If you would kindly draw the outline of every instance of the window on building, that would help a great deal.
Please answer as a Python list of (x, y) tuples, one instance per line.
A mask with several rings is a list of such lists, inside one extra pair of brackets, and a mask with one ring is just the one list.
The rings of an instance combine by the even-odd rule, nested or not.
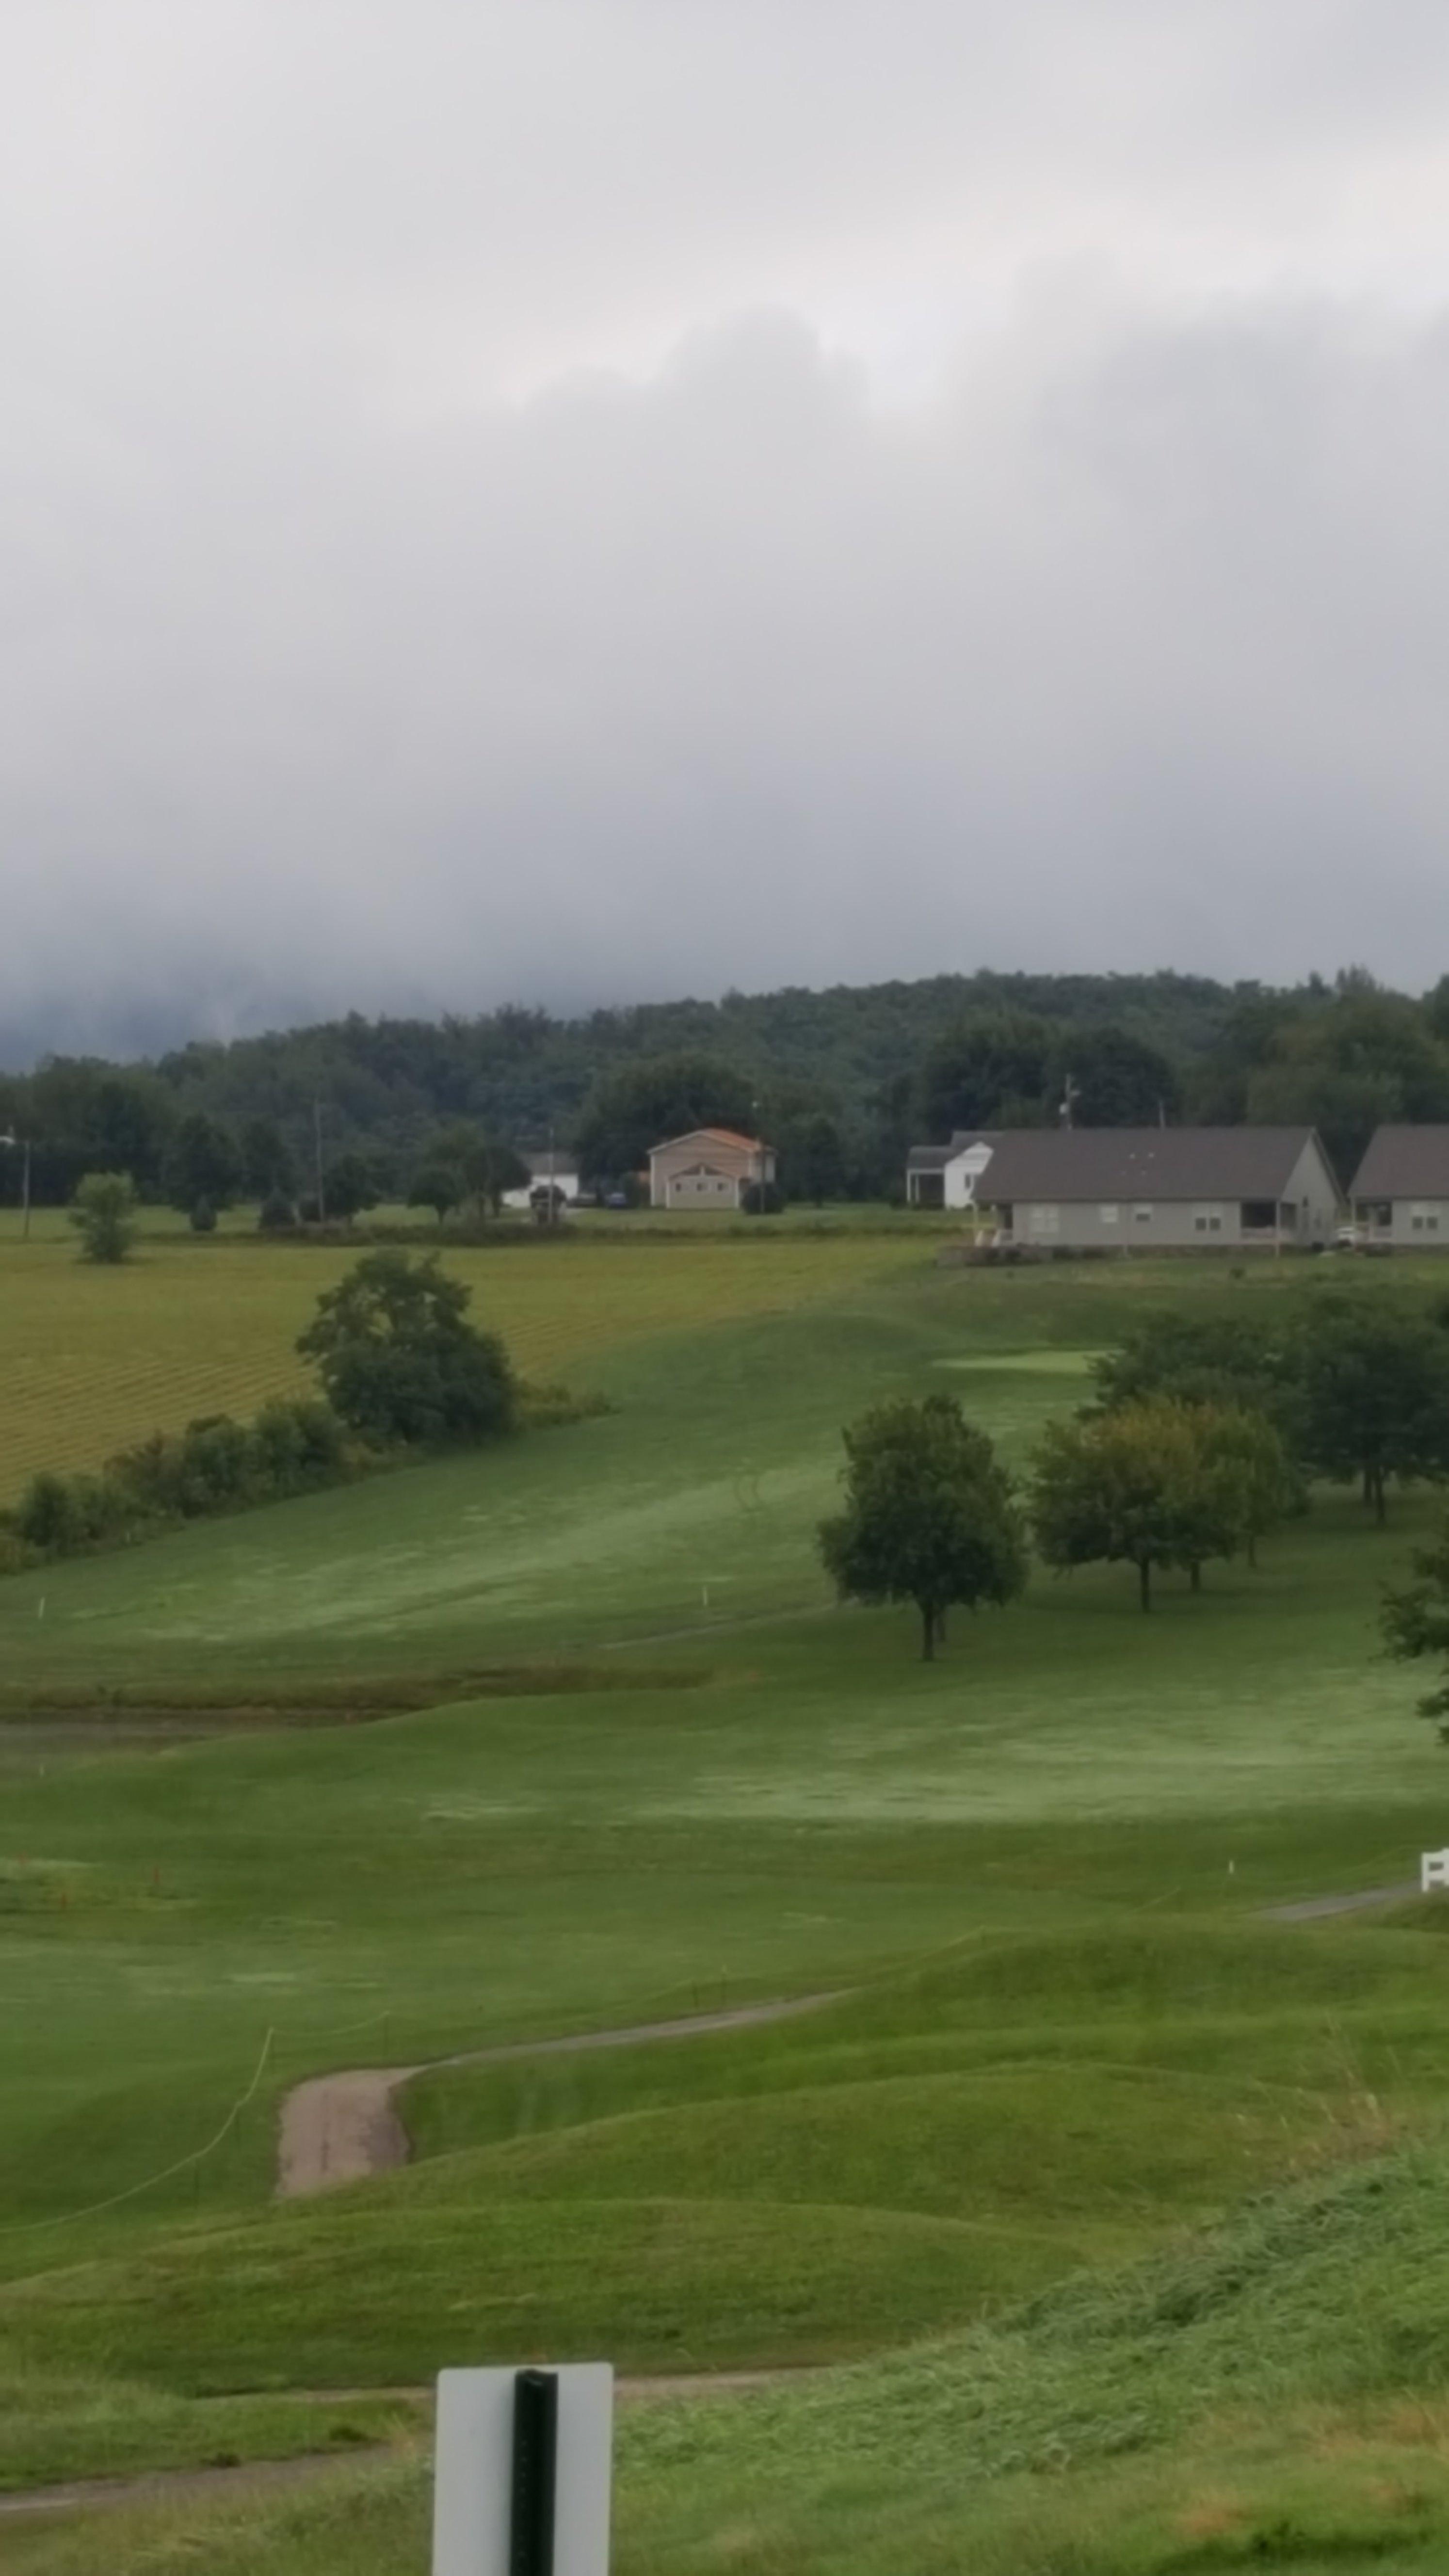
[(1118, 1224), (1120, 1211), (1117, 1203), (1101, 1203), (1099, 1207), (1099, 1220), (1105, 1226), (1114, 1226)]
[(1275, 1229), (1278, 1221), (1278, 1203), (1274, 1201), (1250, 1201), (1241, 1203), (1241, 1224), (1245, 1231), (1270, 1231)]
[(1221, 1233), (1223, 1224), (1221, 1209), (1208, 1207), (1200, 1207), (1194, 1211), (1194, 1229), (1196, 1233), (1206, 1235)]
[(1421, 1204), (1411, 1205), (1410, 1214), (1411, 1229), (1418, 1233), (1437, 1233), (1440, 1229), (1440, 1211), (1437, 1207)]
[(1149, 1204), (1139, 1204), (1134, 1207), (1133, 1216), (1135, 1225), (1146, 1225), (1151, 1223), (1153, 1215), (1153, 1207)]

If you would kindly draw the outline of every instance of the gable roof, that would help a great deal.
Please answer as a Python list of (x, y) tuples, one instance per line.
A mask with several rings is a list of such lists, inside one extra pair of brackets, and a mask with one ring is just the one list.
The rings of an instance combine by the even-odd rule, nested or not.
[(1268, 1200), (1282, 1198), (1304, 1148), (1316, 1144), (1331, 1179), (1332, 1169), (1312, 1127), (1231, 1127), (1016, 1129), (958, 1134), (947, 1148), (917, 1149), (940, 1160), (911, 1160), (915, 1169), (942, 1169), (975, 1142), (991, 1146), (991, 1156), (977, 1184), (977, 1201), (988, 1205), (1026, 1200), (1068, 1204), (1092, 1201)]
[(762, 1141), (721, 1127), (703, 1127), (666, 1140), (649, 1149), (651, 1157), (679, 1146), (698, 1142), (723, 1144), (750, 1154), (772, 1150), (762, 1145)]
[(1351, 1185), (1352, 1199), (1449, 1198), (1449, 1125), (1437, 1124), (1379, 1126), (1370, 1143)]

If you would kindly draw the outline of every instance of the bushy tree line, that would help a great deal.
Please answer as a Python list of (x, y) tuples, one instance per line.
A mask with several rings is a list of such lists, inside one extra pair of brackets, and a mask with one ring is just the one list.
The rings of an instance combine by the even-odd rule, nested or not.
[(115, 1455), (98, 1473), (40, 1473), (33, 1477), (7, 1521), (12, 1557), (19, 1564), (129, 1544), (171, 1523), (235, 1511), (331, 1485), (375, 1462), (348, 1440), (344, 1424), (328, 1406), (313, 1399), (281, 1400), (268, 1404), (247, 1424), (222, 1414), (196, 1419), (177, 1435), (159, 1433)]
[[(274, 1400), (246, 1424), (220, 1414), (193, 1421), (182, 1434), (158, 1434), (117, 1454), (96, 1474), (41, 1473), (32, 1478), (13, 1513), (0, 1517), (0, 1541), (10, 1566), (133, 1542), (171, 1523), (225, 1513), (291, 1497), (379, 1469), (411, 1451), (484, 1441), (512, 1431), (520, 1418), (520, 1390), (501, 1339), (468, 1321), (469, 1289), (442, 1274), (436, 1255), (415, 1262), (399, 1251), (380, 1251), (362, 1259), (338, 1285), (324, 1293), (296, 1347), (317, 1366), (324, 1397)], [(560, 1418), (557, 1397), (547, 1418)]]
[[(1390, 1483), (1449, 1480), (1449, 1329), (1434, 1317), (1355, 1297), (1316, 1296), (1275, 1324), (1167, 1313), (1147, 1318), (1096, 1369), (1096, 1403), (1045, 1428), (1021, 1495), (996, 1459), (991, 1443), (946, 1395), (879, 1406), (845, 1434), (844, 1509), (820, 1525), (820, 1553), (842, 1599), (914, 1602), (921, 1617), (924, 1654), (933, 1656), (950, 1606), (1008, 1602), (1024, 1586), (1028, 1530), (1043, 1563), (1060, 1571), (1095, 1562), (1131, 1566), (1146, 1611), (1159, 1572), (1183, 1571), (1195, 1590), (1212, 1560), (1257, 1562), (1259, 1543), (1285, 1519), (1306, 1509), (1312, 1477), (1360, 1484), (1367, 1507), (1383, 1522)], [(1394, 1598), (1388, 1620), (1395, 1652), (1449, 1651), (1449, 1540), (1419, 1560), (1416, 1584)], [(1449, 1686), (1429, 1704), (1449, 1727)]]
[[(193, 1045), (139, 1067), (57, 1058), (29, 1077), (0, 1077), (0, 1128), (30, 1138), (36, 1197), (63, 1204), (86, 1171), (130, 1171), (145, 1200), (178, 1193), (186, 1211), (239, 1198), (295, 1203), (311, 1186), (314, 1104), (324, 1105), (328, 1163), (356, 1155), (385, 1195), (405, 1195), (420, 1174), (438, 1172), (437, 1140), (460, 1122), (487, 1136), (581, 1148), (591, 1177), (616, 1179), (637, 1170), (647, 1145), (698, 1122), (762, 1129), (779, 1151), (790, 1197), (876, 1196), (898, 1190), (907, 1145), (957, 1128), (1052, 1121), (1070, 1080), (1079, 1124), (1137, 1124), (1165, 1114), (1211, 1123), (1317, 1123), (1345, 1181), (1374, 1126), (1384, 1120), (1449, 1119), (1449, 978), (1422, 1001), (1379, 989), (1360, 969), (1284, 991), (1177, 976), (950, 976), (816, 993), (794, 991), (594, 1012), (569, 1021), (514, 1008), (439, 1023), (362, 1017), (221, 1045)], [(13, 1200), (21, 1182), (16, 1156), (0, 1153), (0, 1196)]]

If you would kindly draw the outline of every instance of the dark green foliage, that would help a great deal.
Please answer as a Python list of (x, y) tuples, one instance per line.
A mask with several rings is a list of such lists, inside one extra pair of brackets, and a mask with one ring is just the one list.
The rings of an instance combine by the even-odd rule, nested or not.
[(414, 1261), (398, 1251), (380, 1251), (360, 1260), (342, 1281), (320, 1298), (316, 1318), (299, 1339), (298, 1351), (316, 1362), (329, 1402), (342, 1421), (365, 1438), (383, 1445), (480, 1440), (510, 1430), (516, 1418), (517, 1390), (506, 1352), (498, 1336), (477, 1331), (466, 1319), (470, 1290), (444, 1274), (436, 1256)]
[(1413, 1551), (1411, 1583), (1387, 1590), (1380, 1619), (1388, 1653), (1404, 1661), (1430, 1656), (1439, 1658), (1444, 1668), (1438, 1685), (1418, 1700), (1420, 1712), (1436, 1721), (1441, 1739), (1449, 1744), (1449, 1523), (1446, 1519), (1430, 1545)]
[(756, 1115), (751, 1083), (726, 1062), (702, 1054), (651, 1057), (622, 1067), (606, 1076), (593, 1091), (577, 1127), (577, 1146), (582, 1169), (588, 1176), (609, 1178), (642, 1169), (652, 1146), (696, 1128), (714, 1125), (752, 1134)]
[(114, 1266), (127, 1260), (135, 1234), (136, 1189), (130, 1175), (123, 1172), (88, 1172), (77, 1185), (69, 1219), (79, 1234), (82, 1259), (99, 1265)]
[(1246, 1086), (1245, 1113), (1254, 1123), (1311, 1123), (1317, 1126), (1343, 1180), (1348, 1182), (1375, 1128), (1383, 1122), (1449, 1119), (1449, 1049), (1422, 1008), (1400, 996), (1349, 986), (1325, 1009), (1295, 1018), (1277, 1031), (1266, 1059), (1250, 1076)]
[(1073, 1031), (1058, 1038), (1049, 1059), (1046, 1108), (1052, 1111), (1066, 1096), (1070, 1082), (1075, 1123), (1084, 1127), (1114, 1127), (1155, 1124), (1163, 1114), (1172, 1118), (1180, 1106), (1181, 1082), (1175, 1066), (1162, 1051), (1118, 1026)]
[(414, 1176), (408, 1195), (408, 1206), (431, 1209), (441, 1224), (449, 1214), (461, 1204), (466, 1192), (466, 1185), (456, 1164), (437, 1159), (424, 1164)]
[(258, 1229), (271, 1235), (294, 1231), (298, 1222), (298, 1213), (296, 1205), (284, 1189), (274, 1187), (263, 1199), (258, 1215)]
[(1268, 1326), (1261, 1317), (1203, 1316), (1165, 1308), (1142, 1317), (1117, 1348), (1094, 1363), (1093, 1374), (1102, 1406), (1109, 1410), (1161, 1395), (1186, 1403), (1244, 1408), (1267, 1416), (1291, 1454), (1301, 1445), (1302, 1379), (1294, 1336)]
[(372, 1162), (361, 1153), (347, 1152), (338, 1157), (325, 1174), (325, 1212), (328, 1219), (339, 1219), (350, 1224), (357, 1215), (377, 1205), (383, 1193), (381, 1178)]
[(255, 1115), (245, 1122), (240, 1137), (241, 1178), (244, 1195), (263, 1201), (277, 1194), (291, 1201), (296, 1190), (296, 1171), (293, 1158), (276, 1118)]
[(1016, 1012), (989, 1012), (964, 1020), (930, 1049), (921, 1068), (916, 1107), (923, 1134), (944, 1139), (957, 1130), (1037, 1123), (1043, 1118), (1054, 1035), (1047, 1023)]
[(196, 1231), (206, 1231), (215, 1226), (216, 1212), (232, 1203), (242, 1187), (243, 1161), (234, 1139), (226, 1129), (205, 1114), (194, 1112), (180, 1120), (166, 1159), (164, 1182), (168, 1202), (189, 1215)]
[[(1317, 977), (1287, 992), (1178, 976), (953, 976), (820, 992), (794, 990), (592, 1012), (568, 1022), (512, 1007), (469, 1020), (346, 1019), (314, 1028), (180, 1050), (149, 1069), (56, 1060), (31, 1077), (0, 1077), (0, 1123), (33, 1140), (36, 1200), (63, 1202), (85, 1170), (131, 1169), (144, 1199), (156, 1197), (168, 1140), (179, 1119), (197, 1110), (241, 1136), (243, 1191), (260, 1197), (313, 1169), (314, 1103), (322, 1102), (329, 1152), (378, 1151), (395, 1163), (433, 1159), (433, 1131), (463, 1121), (475, 1134), (577, 1140), (580, 1118), (596, 1177), (620, 1179), (658, 1136), (701, 1122), (761, 1127), (787, 1157), (803, 1118), (817, 1113), (837, 1123), (847, 1196), (896, 1191), (907, 1145), (960, 1124), (1034, 1123), (1055, 1118), (1067, 1072), (1072, 1074), (1080, 1123), (1153, 1121), (1181, 1075), (1183, 1116), (1211, 1121), (1316, 1118), (1347, 1177), (1359, 1142), (1376, 1117), (1448, 1116), (1449, 1008), (1441, 991), (1424, 1005), (1376, 991), (1352, 970), (1335, 985)], [(710, 1068), (706, 1090), (649, 1099), (644, 1117), (628, 1118), (631, 1080), (683, 1062)], [(0, 1196), (14, 1200), (21, 1179), (14, 1157), (0, 1157)], [(813, 1197), (822, 1184), (783, 1169), (790, 1195)]]
[(1151, 1125), (1178, 1108), (1182, 1084), (1171, 1060), (1157, 1048), (1123, 1028), (1112, 1025), (1061, 1030), (1046, 1020), (1012, 1012), (991, 1012), (968, 1018), (934, 1045), (920, 1069), (916, 1105), (922, 1133), (943, 1139), (956, 1130), (1053, 1123), (1070, 1095), (1075, 1123), (1084, 1126)]
[(845, 1510), (819, 1526), (821, 1555), (842, 1597), (868, 1602), (913, 1601), (921, 1614), (923, 1656), (932, 1660), (950, 1606), (1004, 1605), (1024, 1588), (1026, 1556), (1022, 1526), (1009, 1481), (987, 1436), (967, 1423), (955, 1398), (941, 1395), (915, 1402), (905, 1399), (877, 1406), (846, 1432)]
[(210, 1517), (337, 1484), (364, 1463), (350, 1447), (337, 1416), (313, 1398), (268, 1403), (250, 1425), (222, 1415), (199, 1418), (180, 1435), (158, 1433), (112, 1458), (99, 1475), (39, 1473), (30, 1481), (13, 1516), (13, 1529), (32, 1559), (61, 1557), (128, 1542), (176, 1521)]
[(1381, 1523), (1385, 1517), (1387, 1480), (1437, 1479), (1449, 1472), (1449, 1341), (1426, 1317), (1397, 1313), (1387, 1306), (1335, 1298), (1318, 1302), (1300, 1330), (1293, 1353), (1301, 1404), (1299, 1451), (1305, 1465), (1333, 1481), (1362, 1483), (1364, 1499)]
[(846, 1195), (846, 1150), (839, 1123), (828, 1113), (817, 1111), (787, 1122), (772, 1122), (772, 1137), (777, 1149), (782, 1186), (792, 1197), (819, 1205)]

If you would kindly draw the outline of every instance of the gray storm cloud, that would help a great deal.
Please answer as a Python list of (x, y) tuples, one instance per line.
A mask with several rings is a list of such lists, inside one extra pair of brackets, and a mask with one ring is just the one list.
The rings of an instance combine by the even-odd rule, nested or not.
[(1449, 34), (1441, 11), (1349, 5), (894, 9), (863, 0), (769, 12), (751, 0), (479, 8), (85, 6), (16, 9), (0, 38), (0, 1053), (341, 1007), (481, 1007), (512, 996), (567, 1002), (993, 965), (1182, 967), (1276, 978), (1352, 957), (1418, 984), (1443, 967), (1449, 298), (1444, 271)]

